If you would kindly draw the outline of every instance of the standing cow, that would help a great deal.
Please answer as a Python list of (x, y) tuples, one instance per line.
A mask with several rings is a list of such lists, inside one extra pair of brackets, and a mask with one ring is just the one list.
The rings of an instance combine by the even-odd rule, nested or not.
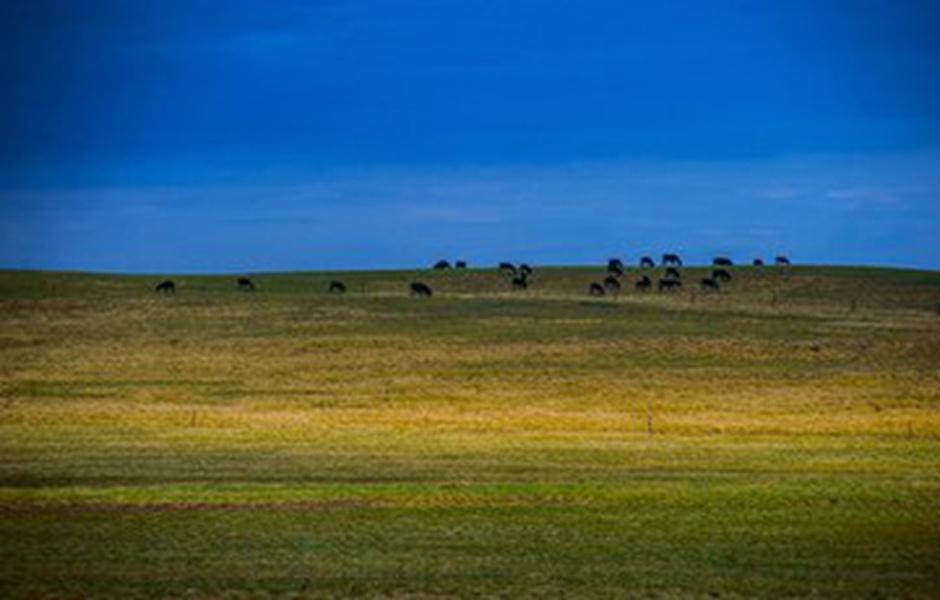
[(665, 278), (661, 278), (658, 283), (658, 289), (660, 292), (667, 291), (673, 291), (678, 289), (682, 287), (682, 282), (678, 279)]
[(726, 283), (731, 281), (732, 277), (730, 272), (725, 269), (718, 268), (720, 269), (713, 269), (712, 271), (711, 278), (717, 281), (725, 282)]
[(604, 287), (607, 291), (613, 295), (618, 295), (621, 290), (621, 285), (617, 278), (613, 276), (607, 276), (603, 283)]
[(720, 287), (718, 283), (715, 278), (703, 278), (700, 282), (700, 286), (703, 291), (709, 291), (720, 292)]
[(420, 282), (414, 282), (410, 284), (410, 295), (417, 297), (432, 297), (432, 290), (427, 284)]
[(669, 266), (669, 265), (681, 267), (683, 263), (679, 255), (672, 253), (666, 253), (662, 255), (662, 265), (665, 266)]

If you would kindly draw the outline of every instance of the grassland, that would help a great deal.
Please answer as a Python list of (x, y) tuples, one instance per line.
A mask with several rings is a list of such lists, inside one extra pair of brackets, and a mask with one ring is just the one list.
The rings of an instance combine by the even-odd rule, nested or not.
[[(721, 293), (625, 294), (592, 300), (584, 294), (597, 269), (539, 269), (532, 289), (515, 293), (495, 271), (258, 274), (256, 293), (236, 293), (232, 277), (178, 277), (175, 297), (152, 293), (156, 278), (32, 272), (0, 272), (0, 597), (329, 597), (333, 596), (806, 597), (938, 597), (940, 581), (940, 272), (798, 267), (735, 270), (735, 281)], [(437, 292), (430, 300), (406, 297), (406, 284), (414, 278), (428, 281)], [(325, 293), (330, 279), (342, 278), (351, 290), (342, 296)]]

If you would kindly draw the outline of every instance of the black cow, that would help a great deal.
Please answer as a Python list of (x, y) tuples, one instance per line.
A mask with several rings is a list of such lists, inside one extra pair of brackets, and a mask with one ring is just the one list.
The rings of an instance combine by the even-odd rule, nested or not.
[(462, 260), (457, 260), (455, 263), (454, 267), (457, 269), (466, 269), (467, 265), (466, 261)]
[(603, 285), (607, 291), (615, 295), (619, 293), (621, 289), (621, 285), (617, 278), (613, 276), (609, 276), (604, 279)]
[(760, 258), (755, 258), (753, 261), (753, 266), (757, 267), (761, 267), (764, 266), (764, 261)]
[(511, 281), (513, 289), (519, 289), (523, 290), (528, 288), (528, 282), (525, 274), (514, 277)]
[(517, 274), (517, 269), (513, 264), (509, 262), (500, 262), (498, 268), (501, 272), (506, 273)]
[(532, 275), (533, 271), (531, 266), (525, 263), (521, 263), (518, 268), (518, 272), (524, 276)]
[(606, 270), (609, 274), (615, 275), (619, 277), (623, 275), (623, 268), (615, 264), (611, 264), (609, 263)]
[(164, 280), (156, 285), (154, 289), (159, 293), (164, 293), (175, 294), (175, 283), (170, 280)]
[(671, 279), (681, 279), (681, 274), (677, 268), (673, 267), (666, 267), (664, 277)]
[(785, 256), (777, 256), (775, 259), (775, 264), (779, 266), (788, 266), (791, 264), (789, 259)]
[(658, 283), (658, 289), (660, 292), (668, 290), (668, 291), (672, 291), (682, 287), (682, 282), (678, 279), (673, 279), (661, 278)]
[(612, 258), (608, 260), (608, 270), (612, 267), (616, 267), (622, 271), (625, 268), (622, 260), (618, 258)]
[(656, 266), (652, 258), (648, 256), (643, 256), (640, 260), (640, 268), (652, 268)]
[(605, 292), (604, 287), (600, 284), (596, 282), (592, 282), (589, 286), (589, 295), (594, 296), (604, 296)]
[(677, 266), (681, 267), (683, 263), (681, 259), (677, 254), (670, 253), (666, 253), (662, 255), (662, 265), (665, 266), (670, 265)]
[(714, 266), (733, 266), (733, 262), (730, 258), (722, 256), (714, 258), (712, 262)]
[(726, 283), (731, 281), (732, 277), (730, 272), (725, 269), (713, 269), (711, 276), (711, 280), (712, 279)]
[(700, 280), (700, 286), (703, 291), (711, 291), (720, 292), (720, 287), (718, 281), (714, 278), (709, 278), (707, 277)]
[(652, 280), (648, 276), (644, 275), (636, 281), (635, 286), (636, 290), (639, 291), (645, 292), (650, 290), (652, 286)]
[(339, 293), (341, 294), (347, 291), (345, 284), (337, 280), (332, 280), (329, 285), (329, 293)]
[(440, 260), (434, 264), (433, 268), (436, 270), (447, 270), (451, 268), (450, 263), (446, 260)]
[(421, 282), (414, 282), (410, 284), (410, 295), (420, 297), (432, 297), (432, 291), (430, 287), (426, 284)]
[(237, 289), (244, 291), (255, 291), (255, 286), (251, 280), (245, 277), (240, 277), (242, 278), (238, 278), (236, 283)]

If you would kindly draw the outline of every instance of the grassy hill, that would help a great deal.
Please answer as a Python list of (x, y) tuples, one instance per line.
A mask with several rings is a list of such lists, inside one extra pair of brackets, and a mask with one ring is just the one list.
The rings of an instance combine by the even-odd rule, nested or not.
[[(589, 298), (586, 285), (604, 277), (597, 268), (537, 268), (530, 290), (513, 291), (505, 277), (492, 270), (256, 274), (256, 293), (236, 292), (233, 277), (176, 277), (176, 295), (157, 295), (151, 288), (161, 277), (0, 271), (0, 596), (297, 597), (420, 595), (591, 596), (936, 596), (940, 578), (940, 273), (866, 268), (733, 268), (733, 281), (718, 294), (702, 293), (694, 284), (707, 270), (685, 269), (681, 293), (637, 293), (629, 286), (617, 297)], [(418, 279), (434, 287), (434, 298), (408, 298), (407, 284)], [(332, 278), (348, 284), (345, 296), (326, 293)]]

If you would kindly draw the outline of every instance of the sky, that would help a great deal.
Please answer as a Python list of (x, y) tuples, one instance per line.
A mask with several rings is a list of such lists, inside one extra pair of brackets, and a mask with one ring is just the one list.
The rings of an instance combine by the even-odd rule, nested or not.
[(85, 0), (0, 2), (0, 267), (150, 273), (240, 272), (423, 267), (443, 258), (489, 267), (502, 260), (547, 264), (589, 264), (674, 251), (699, 264), (720, 253), (744, 261), (786, 253), (795, 263), (860, 264), (940, 269), (940, 3), (914, 0), (716, 0), (660, 2), (411, 1)]

